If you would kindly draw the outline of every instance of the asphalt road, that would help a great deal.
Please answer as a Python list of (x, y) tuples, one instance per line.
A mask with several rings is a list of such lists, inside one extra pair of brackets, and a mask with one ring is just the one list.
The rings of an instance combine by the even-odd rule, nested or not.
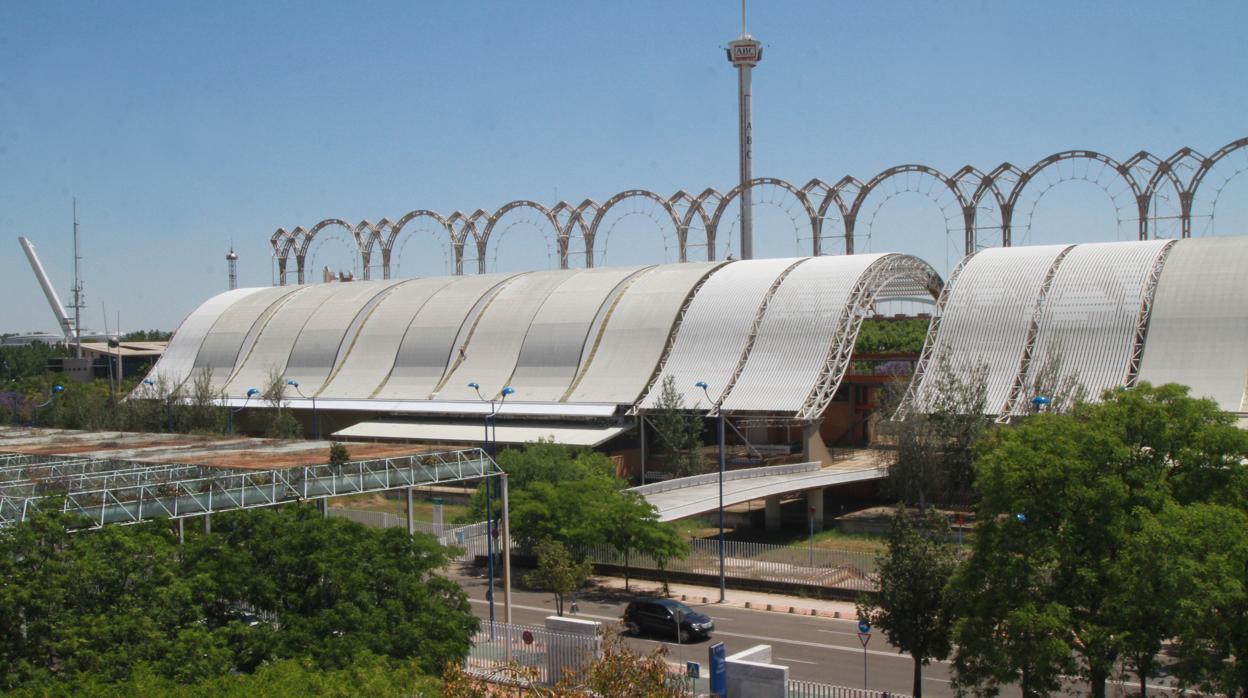
[[(864, 650), (857, 636), (856, 620), (798, 616), (710, 604), (688, 604), (714, 619), (716, 627), (711, 639), (678, 646), (669, 638), (626, 638), (627, 643), (642, 651), (651, 651), (659, 645), (669, 649), (668, 660), (674, 662), (697, 661), (705, 667), (708, 661), (708, 646), (722, 640), (730, 654), (761, 644), (771, 645), (774, 663), (788, 665), (791, 678), (856, 687), (863, 687)], [(874, 632), (866, 649), (867, 687), (909, 694), (912, 687), (912, 661), (908, 655), (900, 655), (886, 643), (880, 634)], [(617, 624), (628, 600), (628, 596), (611, 592), (592, 592), (578, 597), (579, 617), (612, 625)], [(545, 617), (554, 614), (554, 599), (550, 594), (513, 590), (513, 622), (542, 626)], [(951, 696), (947, 664), (937, 663), (924, 669), (924, 696)], [(469, 594), (475, 613), (484, 620), (489, 616), (484, 579), (456, 577)], [(497, 620), (503, 621), (502, 593), (500, 589), (496, 595), (495, 611)]]

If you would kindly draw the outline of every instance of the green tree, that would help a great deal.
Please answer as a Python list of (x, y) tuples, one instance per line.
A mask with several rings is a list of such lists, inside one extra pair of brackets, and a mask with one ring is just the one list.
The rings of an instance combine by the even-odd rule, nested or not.
[(946, 519), (932, 512), (913, 515), (901, 507), (894, 514), (886, 552), (878, 556), (879, 590), (861, 599), (858, 605), (859, 615), (884, 632), (890, 644), (913, 657), (913, 695), (918, 698), (922, 695), (922, 668), (932, 661), (945, 659), (951, 651), (952, 608), (946, 588), (957, 566), (957, 561), (949, 541), (949, 526)]
[(345, 465), (350, 462), (350, 454), (345, 444), (338, 442), (331, 442), (329, 450), (329, 464), (337, 466)]
[[(1123, 565), (1147, 530), (1148, 517), (1162, 516), (1168, 506), (1231, 503), (1243, 507), (1248, 437), (1209, 401), (1191, 399), (1180, 385), (1153, 387), (1143, 382), (1133, 389), (1107, 391), (1098, 405), (1078, 404), (1068, 415), (1040, 414), (1015, 428), (993, 431), (976, 465), (976, 486), (980, 495), (973, 553), (954, 581), (960, 605), (955, 639), (959, 647), (954, 663), (960, 686), (980, 690), (1019, 678), (1025, 694), (1036, 695), (1052, 690), (1058, 674), (1068, 670), (1068, 657), (1073, 654), (1094, 695), (1101, 696), (1120, 656), (1133, 648), (1123, 643), (1133, 635), (1147, 645), (1148, 630), (1132, 626), (1153, 614), (1148, 608), (1123, 607), (1133, 601), (1114, 591), (1130, 568)], [(1189, 555), (1173, 548), (1168, 555)]]
[(646, 555), (658, 560), (666, 561), (674, 557), (684, 558), (690, 547), (670, 523), (659, 522), (655, 507), (635, 492), (619, 491), (600, 512), (604, 526), (604, 538), (610, 546), (624, 557), (625, 591), (629, 591), (630, 579), (630, 557), (634, 552)]
[[(928, 396), (923, 403), (911, 402), (891, 420), (882, 420), (879, 425), (880, 439), (891, 447), (886, 488), (903, 502), (924, 511), (929, 504), (966, 505), (972, 501), (975, 445), (991, 426), (991, 418), (986, 415), (986, 370), (982, 365), (964, 374), (954, 372), (945, 361), (933, 361), (934, 367), (926, 380), (930, 385), (923, 393)], [(883, 393), (881, 414), (893, 414), (908, 389), (899, 382), (890, 385)]]
[(261, 393), (261, 397), (270, 409), (266, 416), (265, 435), (270, 438), (288, 439), (299, 438), (302, 434), (302, 428), (299, 423), (285, 406), (286, 379), (281, 370), (275, 366), (269, 371), (264, 388)]
[(534, 547), (537, 554), (537, 569), (525, 575), (524, 580), (527, 585), (550, 590), (555, 596), (557, 615), (563, 616), (565, 594), (573, 593), (585, 584), (592, 572), (592, 563), (587, 560), (575, 562), (565, 546), (557, 540), (544, 539)]
[(654, 427), (662, 456), (673, 476), (678, 477), (701, 473), (706, 468), (706, 459), (701, 455), (703, 421), (702, 416), (686, 407), (683, 394), (675, 385), (675, 379), (671, 374), (664, 376), (659, 396), (653, 409), (645, 416)]

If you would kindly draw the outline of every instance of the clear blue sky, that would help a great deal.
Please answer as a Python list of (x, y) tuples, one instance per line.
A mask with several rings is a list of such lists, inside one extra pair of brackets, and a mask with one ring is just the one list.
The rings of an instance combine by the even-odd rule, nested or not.
[[(11, 0), (0, 8), (0, 331), (54, 329), (53, 319), (16, 243), (19, 234), (34, 239), (62, 296), (70, 286), (70, 196), (78, 198), (91, 327), (120, 309), (124, 328), (173, 328), (196, 304), (225, 287), (224, 253), (233, 239), (244, 285), (270, 284), (269, 236), (278, 226), (310, 225), (325, 217), (392, 219), (411, 209), (492, 209), (515, 198), (601, 200), (622, 189), (640, 186), (664, 192), (732, 187), (736, 177), (735, 77), (722, 48), (740, 29), (736, 0), (308, 3), (75, 3)], [(1054, 151), (1087, 147), (1123, 160), (1143, 148), (1164, 157), (1185, 144), (1206, 153), (1248, 133), (1248, 2), (857, 2), (753, 0), (749, 28), (768, 48), (755, 76), (755, 174), (795, 181), (870, 176), (890, 165), (917, 161), (951, 172), (968, 163), (986, 170), (1006, 160), (1024, 167)], [(944, 268), (943, 222), (918, 200), (882, 214), (876, 248), (915, 252)], [(1108, 232), (1071, 232), (1072, 237), (1114, 239), (1112, 209), (1076, 187), (1048, 212), (1050, 228), (1109, 226)], [(535, 237), (512, 237), (513, 266), (547, 267), (546, 250)], [(1231, 181), (1228, 212), (1248, 198), (1246, 176)], [(429, 272), (441, 265), (410, 254), (403, 273)], [(792, 243), (762, 250), (763, 255), (792, 253)], [(771, 213), (759, 216), (765, 226), (784, 223)]]

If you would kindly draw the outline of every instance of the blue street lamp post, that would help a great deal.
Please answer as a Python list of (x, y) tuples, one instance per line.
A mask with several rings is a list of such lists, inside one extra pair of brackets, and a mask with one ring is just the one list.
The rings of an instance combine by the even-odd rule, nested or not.
[[(494, 590), (495, 570), (495, 558), (494, 539), (495, 527), (491, 496), (492, 480), (486, 477), (484, 484), (485, 489), (487, 554), (487, 600), (489, 604), (489, 616), (491, 627), (491, 637), (493, 637), (495, 618)], [(480, 400), (490, 404), (490, 412), (484, 417), (484, 446), (487, 454), (493, 458), (496, 441), (496, 423), (495, 416), (505, 402), (506, 398), (515, 392), (511, 386), (504, 387), (496, 408), (496, 402), (493, 398), (488, 399), (482, 394), (479, 383), (469, 382), (467, 386), (475, 390)], [(509, 551), (504, 550), (503, 555), (509, 555)], [(493, 422), (493, 435), (490, 431)]]
[(301, 398), (311, 400), (313, 417), (315, 432), (317, 441), (321, 439), (321, 425), (316, 406), (316, 399), (315, 394), (310, 398), (304, 395), (300, 389), (299, 381), (291, 379), (286, 381), (287, 385), (293, 387)]
[[(172, 416), (172, 409), (171, 402), (173, 395), (161, 397), (164, 404), (164, 408), (166, 420), (166, 430), (173, 433)], [(145, 378), (142, 382), (148, 389), (153, 391), (157, 388), (155, 382), (150, 378)]]
[(51, 389), (48, 400), (42, 403), (38, 403), (33, 406), (33, 415), (32, 426), (38, 426), (38, 413), (39, 409), (46, 407), (52, 403), (56, 396), (64, 392), (64, 387), (59, 384), (54, 384)]
[(227, 433), (233, 434), (233, 415), (238, 412), (241, 412), (246, 406), (248, 401), (254, 396), (259, 394), (259, 390), (253, 387), (247, 390), (243, 405), (237, 408), (231, 408), (227, 406)]
[(709, 396), (708, 385), (705, 381), (698, 381), (695, 386), (702, 389), (709, 403), (713, 405), (717, 416), (719, 481), (718, 485), (719, 507), (718, 505), (719, 541), (719, 603), (724, 603), (726, 595), (725, 562), (724, 513), (724, 500), (723, 493), (725, 469), (725, 419), (721, 407), (722, 398), (718, 401), (712, 401)]
[(1044, 395), (1038, 395), (1033, 397), (1031, 401), (1035, 412), (1041, 412), (1047, 406), (1051, 404), (1051, 398)]

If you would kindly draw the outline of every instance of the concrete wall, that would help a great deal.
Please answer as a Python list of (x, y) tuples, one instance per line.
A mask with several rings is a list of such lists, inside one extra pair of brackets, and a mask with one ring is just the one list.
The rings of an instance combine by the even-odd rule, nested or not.
[(739, 696), (753, 698), (785, 698), (789, 667), (770, 663), (772, 654), (770, 645), (758, 645), (748, 649), (726, 657), (727, 688), (729, 696)]

